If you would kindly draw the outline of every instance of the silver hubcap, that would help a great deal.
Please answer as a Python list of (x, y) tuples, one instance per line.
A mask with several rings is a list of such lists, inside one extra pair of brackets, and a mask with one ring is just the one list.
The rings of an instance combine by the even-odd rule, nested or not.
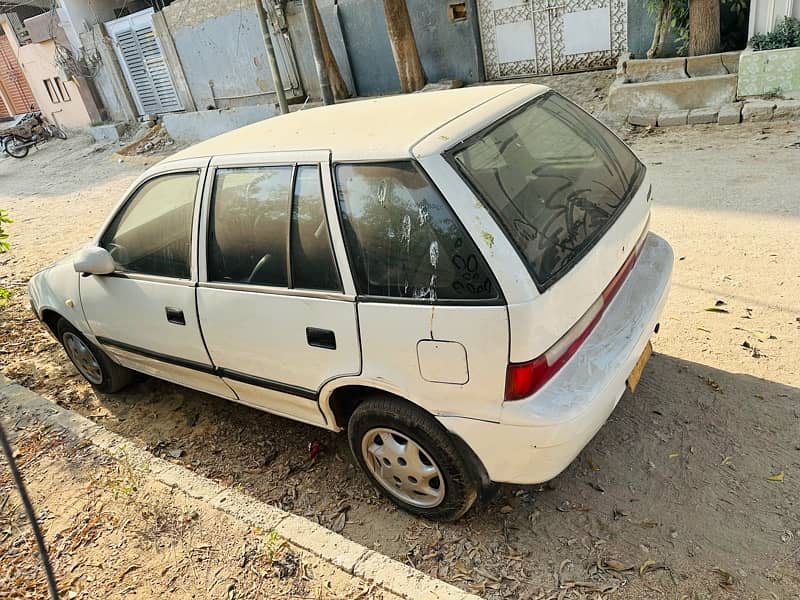
[(102, 370), (96, 358), (90, 349), (81, 338), (71, 332), (66, 332), (63, 337), (64, 345), (67, 353), (73, 363), (79, 372), (91, 383), (97, 385), (101, 384), (103, 380)]
[(362, 439), (362, 455), (369, 470), (381, 485), (395, 497), (411, 505), (422, 508), (432, 508), (437, 506), (443, 501), (445, 494), (445, 485), (438, 466), (416, 442), (400, 432), (387, 428), (376, 428), (369, 431)]

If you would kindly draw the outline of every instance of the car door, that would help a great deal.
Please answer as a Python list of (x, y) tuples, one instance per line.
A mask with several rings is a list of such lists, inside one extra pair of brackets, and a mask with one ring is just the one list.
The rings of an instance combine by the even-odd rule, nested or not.
[(216, 375), (200, 334), (195, 298), (196, 262), (192, 260), (202, 187), (208, 158), (177, 164), (142, 181), (131, 193), (105, 227), (97, 242), (112, 254), (116, 268), (112, 274), (81, 276), (80, 281), (81, 302), (87, 322), (98, 343), (122, 365), (206, 392), (233, 399), (235, 394)]
[(358, 374), (362, 365), (352, 281), (345, 282), (350, 289), (347, 294), (340, 273), (347, 273), (341, 252), (334, 253), (329, 221), (334, 212), (327, 151), (293, 156), (283, 153), (213, 159), (201, 225), (203, 236), (200, 253), (201, 276), (197, 292), (200, 325), (211, 357), (224, 381), (233, 389), (243, 403), (309, 423), (326, 425), (317, 401), (321, 385), (335, 377)]

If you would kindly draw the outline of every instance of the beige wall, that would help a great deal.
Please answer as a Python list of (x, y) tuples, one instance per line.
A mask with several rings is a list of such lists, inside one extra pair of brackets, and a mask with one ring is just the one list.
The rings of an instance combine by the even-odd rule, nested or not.
[[(96, 107), (92, 104), (87, 108), (86, 97), (90, 92), (81, 89), (72, 81), (65, 81), (55, 66), (55, 44), (52, 40), (41, 43), (19, 46), (10, 24), (4, 19), (2, 24), (14, 52), (29, 84), (32, 92), (43, 114), (52, 122), (69, 129), (84, 128), (99, 120)], [(44, 84), (44, 79), (52, 79), (59, 76), (65, 84), (70, 100), (57, 103), (52, 102)]]

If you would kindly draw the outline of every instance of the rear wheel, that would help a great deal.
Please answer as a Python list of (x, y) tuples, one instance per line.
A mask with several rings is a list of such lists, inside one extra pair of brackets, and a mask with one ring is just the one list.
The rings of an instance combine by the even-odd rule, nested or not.
[(395, 504), (408, 512), (434, 520), (448, 521), (457, 519), (466, 513), (478, 497), (479, 483), (465, 457), (441, 425), (425, 411), (408, 403), (390, 398), (379, 397), (366, 400), (355, 409), (348, 423), (348, 436), (351, 449), (360, 466), (378, 490)]
[(4, 143), (6, 152), (11, 156), (15, 158), (23, 158), (27, 156), (30, 146), (24, 138), (16, 135), (12, 135), (5, 139)]
[(67, 135), (60, 127), (50, 124), (46, 124), (44, 128), (47, 134), (51, 137), (60, 139), (65, 140), (67, 139)]
[(66, 353), (77, 370), (89, 383), (99, 391), (106, 393), (114, 393), (128, 385), (134, 379), (134, 372), (113, 362), (107, 354), (87, 340), (82, 334), (67, 321), (63, 318), (58, 321), (57, 330), (59, 339), (64, 347)]

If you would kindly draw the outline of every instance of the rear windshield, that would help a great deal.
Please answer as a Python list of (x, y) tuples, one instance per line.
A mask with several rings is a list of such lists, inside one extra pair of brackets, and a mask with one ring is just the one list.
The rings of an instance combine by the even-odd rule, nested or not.
[(457, 167), (496, 216), (523, 258), (541, 290), (551, 285), (585, 254), (608, 229), (636, 191), (645, 168), (623, 142), (597, 121), (558, 94), (550, 92), (536, 99), (455, 149), (452, 155)]

